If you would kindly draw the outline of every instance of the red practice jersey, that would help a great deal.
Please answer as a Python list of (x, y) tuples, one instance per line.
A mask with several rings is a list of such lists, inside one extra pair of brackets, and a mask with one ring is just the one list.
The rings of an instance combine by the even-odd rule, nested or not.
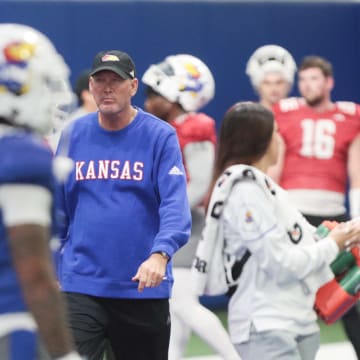
[[(184, 153), (183, 154), (186, 145), (194, 143), (199, 143), (207, 141), (211, 142), (215, 147), (216, 141), (216, 132), (215, 121), (210, 117), (203, 113), (187, 113), (187, 114), (180, 116), (170, 123), (175, 129), (177, 134), (184, 161), (185, 168), (186, 170), (186, 163)], [(186, 176), (189, 176), (188, 171)]]
[(288, 98), (280, 101), (273, 109), (280, 133), (284, 140), (286, 147), (286, 152), (280, 184), (284, 189), (322, 189), (342, 193), (346, 192), (348, 148), (356, 136), (360, 134), (360, 106), (352, 102), (335, 102), (333, 110), (319, 113), (315, 111), (310, 107), (306, 105), (304, 100), (300, 98)]

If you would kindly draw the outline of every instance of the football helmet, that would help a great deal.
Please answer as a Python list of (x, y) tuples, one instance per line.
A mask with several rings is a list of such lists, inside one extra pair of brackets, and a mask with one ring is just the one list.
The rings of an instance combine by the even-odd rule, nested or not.
[(142, 78), (142, 82), (150, 87), (156, 92), (171, 102), (179, 103), (185, 111), (197, 111), (213, 99), (215, 92), (215, 82), (212, 74), (208, 67), (199, 58), (186, 54), (179, 54), (166, 57), (162, 62), (151, 66), (147, 69)]
[(266, 45), (259, 48), (252, 54), (247, 63), (246, 69), (246, 73), (250, 78), (250, 80), (254, 88), (257, 88), (263, 79), (265, 74), (271, 72), (278, 72), (282, 74), (286, 80), (292, 85), (294, 81), (295, 73), (297, 69), (296, 64), (291, 54), (283, 47), (276, 45)]
[(64, 116), (64, 110), (68, 109), (67, 105), (71, 104), (74, 99), (69, 81), (70, 72), (62, 57), (56, 50), (52, 43), (44, 34), (26, 25), (7, 23), (9, 24), (0, 24), (0, 116), (13, 125), (23, 127), (45, 136), (53, 127), (56, 121)]

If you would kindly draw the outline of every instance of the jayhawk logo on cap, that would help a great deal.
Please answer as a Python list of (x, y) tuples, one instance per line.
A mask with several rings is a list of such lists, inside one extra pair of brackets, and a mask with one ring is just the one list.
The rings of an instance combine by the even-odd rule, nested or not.
[(110, 54), (106, 54), (100, 59), (104, 62), (111, 61), (120, 61), (120, 60), (116, 55)]

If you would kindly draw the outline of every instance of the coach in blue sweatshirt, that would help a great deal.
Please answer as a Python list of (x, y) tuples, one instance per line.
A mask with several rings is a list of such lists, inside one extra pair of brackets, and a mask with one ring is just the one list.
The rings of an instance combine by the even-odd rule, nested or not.
[(70, 314), (71, 325), (79, 352), (91, 359), (102, 359), (107, 343), (111, 344), (115, 359), (167, 360), (170, 329), (169, 306), (168, 302), (173, 281), (171, 269), (171, 256), (188, 241), (191, 225), (191, 220), (186, 191), (186, 178), (176, 134), (171, 126), (137, 107), (132, 106), (131, 101), (138, 87), (134, 63), (128, 54), (116, 50), (99, 52), (94, 59), (89, 86), (99, 110), (79, 118), (63, 131), (57, 151), (58, 155), (65, 153), (74, 161), (74, 168), (67, 181), (59, 191), (59, 217), (61, 226), (62, 246), (59, 256), (58, 274), (61, 287), (67, 297)]

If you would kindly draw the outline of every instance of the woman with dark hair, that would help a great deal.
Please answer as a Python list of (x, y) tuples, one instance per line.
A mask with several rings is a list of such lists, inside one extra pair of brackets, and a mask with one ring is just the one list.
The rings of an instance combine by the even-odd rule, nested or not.
[(213, 188), (202, 240), (199, 244), (195, 265), (197, 293), (213, 295), (226, 292), (231, 296), (228, 307), (229, 329), (232, 341), (243, 360), (265, 359), (270, 360), (314, 360), (319, 346), (319, 329), (316, 322), (317, 316), (313, 309), (317, 290), (334, 277), (328, 264), (334, 260), (340, 250), (354, 245), (360, 239), (360, 223), (355, 221), (342, 223), (335, 227), (325, 239), (316, 242), (314, 229), (288, 200), (286, 192), (266, 175), (267, 168), (276, 162), (279, 140), (272, 112), (257, 103), (242, 102), (236, 104), (226, 112), (221, 125)]
[[(277, 138), (277, 134), (274, 130), (275, 125), (272, 113), (264, 107), (251, 102), (244, 102), (236, 104), (227, 111), (222, 122), (221, 127), (219, 141), (218, 154), (215, 166), (215, 181), (227, 167), (236, 164), (252, 165), (263, 157), (267, 151), (273, 137)], [(266, 158), (266, 162), (274, 163), (277, 152), (277, 139), (273, 142)], [(266, 163), (266, 168), (270, 165)]]

